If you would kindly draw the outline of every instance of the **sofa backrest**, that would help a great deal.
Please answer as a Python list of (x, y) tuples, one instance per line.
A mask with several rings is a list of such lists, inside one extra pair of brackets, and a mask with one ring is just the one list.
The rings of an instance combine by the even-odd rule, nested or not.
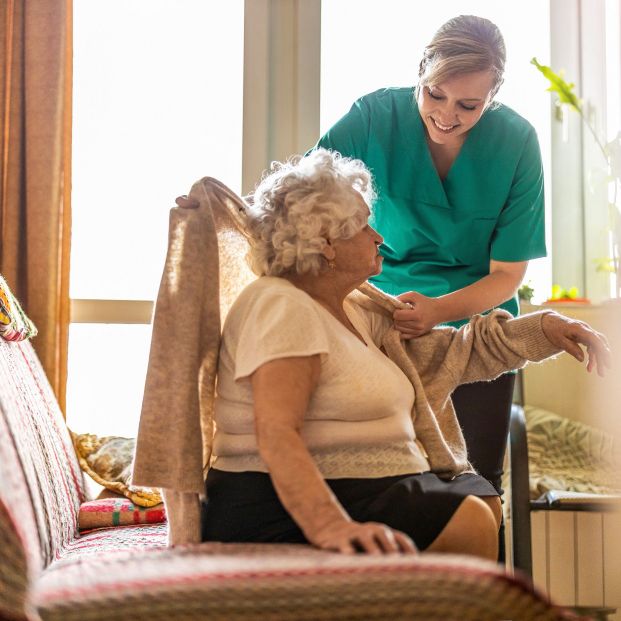
[(83, 480), (70, 437), (54, 394), (30, 342), (8, 342), (0, 339), (0, 594), (0, 619), (4, 616), (19, 618), (18, 610), (26, 600), (28, 582), (54, 559), (58, 557), (64, 545), (77, 535), (77, 518), (79, 506), (84, 498)]

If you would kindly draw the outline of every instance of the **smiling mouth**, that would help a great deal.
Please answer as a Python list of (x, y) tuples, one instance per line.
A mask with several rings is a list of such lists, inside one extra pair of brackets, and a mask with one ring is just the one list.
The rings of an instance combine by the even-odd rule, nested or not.
[(458, 125), (451, 125), (447, 126), (443, 125), (438, 122), (432, 117), (430, 117), (435, 127), (441, 132), (446, 134), (450, 133), (458, 127), (460, 126)]

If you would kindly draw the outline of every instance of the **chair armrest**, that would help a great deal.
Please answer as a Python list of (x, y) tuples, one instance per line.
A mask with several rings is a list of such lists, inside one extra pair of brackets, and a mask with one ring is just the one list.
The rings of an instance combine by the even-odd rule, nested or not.
[(526, 424), (523, 407), (513, 404), (511, 411), (509, 438), (509, 454), (511, 473), (511, 500), (510, 504), (511, 514), (513, 559), (514, 567), (522, 571), (532, 578), (532, 557), (530, 511), (528, 446), (527, 441)]

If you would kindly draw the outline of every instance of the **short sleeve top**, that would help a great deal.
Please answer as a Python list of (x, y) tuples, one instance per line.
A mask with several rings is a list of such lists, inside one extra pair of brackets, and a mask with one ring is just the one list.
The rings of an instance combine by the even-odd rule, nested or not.
[[(370, 221), (385, 239), (381, 252), (384, 257), (383, 272), (371, 280), (381, 289), (394, 295), (413, 290), (434, 297), (446, 294), (467, 286), (489, 274), (489, 260), (513, 262), (533, 259), (546, 255), (543, 173), (539, 145), (534, 128), (516, 112), (501, 104), (486, 110), (478, 122), (469, 132), (459, 154), (444, 180), (439, 178), (426, 142), (424, 126), (415, 99), (413, 87), (382, 89), (358, 99), (349, 112), (320, 139), (317, 145), (363, 161), (372, 172), (378, 196)], [(515, 315), (519, 314), (517, 298), (499, 305)]]
[(219, 361), (217, 391), (215, 403), (215, 431), (212, 466), (225, 471), (268, 471), (259, 455), (256, 439), (251, 380), (250, 376), (263, 364), (279, 358), (320, 355), (321, 368), (318, 384), (311, 397), (301, 431), (302, 438), (323, 475), (328, 478), (389, 476), (427, 471), (429, 466), (416, 441), (411, 415), (414, 402), (414, 388), (399, 368), (379, 350), (375, 339), (381, 338), (362, 315), (366, 312), (346, 302), (345, 309), (350, 320), (365, 342), (361, 341), (309, 295), (283, 278), (262, 277), (248, 286), (233, 305), (224, 324)]

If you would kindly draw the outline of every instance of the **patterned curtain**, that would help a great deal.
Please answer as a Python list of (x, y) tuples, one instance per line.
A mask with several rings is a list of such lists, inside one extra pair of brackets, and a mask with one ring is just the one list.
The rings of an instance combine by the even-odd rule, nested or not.
[(0, 5), (0, 190), (0, 270), (40, 332), (33, 343), (63, 410), (65, 398), (69, 312), (69, 290), (71, 131), (72, 37), (72, 0), (1, 0)]

